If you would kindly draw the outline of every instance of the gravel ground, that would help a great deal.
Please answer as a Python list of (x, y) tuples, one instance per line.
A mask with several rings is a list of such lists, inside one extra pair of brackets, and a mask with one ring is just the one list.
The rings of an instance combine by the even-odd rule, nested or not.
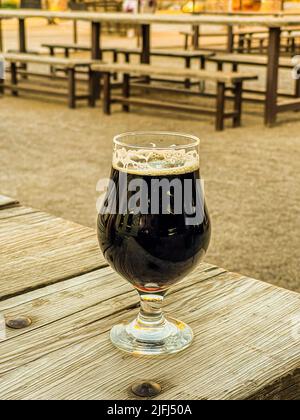
[(117, 105), (111, 117), (103, 116), (99, 106), (92, 110), (84, 106), (74, 111), (67, 109), (65, 105), (51, 100), (41, 100), (23, 97), (15, 98), (7, 96), (0, 98), (0, 150), (1, 154), (0, 193), (16, 197), (24, 204), (35, 207), (91, 227), (95, 227), (96, 209), (96, 184), (99, 179), (109, 175), (113, 136), (118, 133), (135, 130), (168, 130), (192, 133), (201, 138), (201, 168), (206, 187), (206, 193), (213, 224), (213, 238), (206, 261), (288, 288), (300, 291), (299, 273), (300, 269), (300, 173), (299, 169), (300, 137), (300, 122), (298, 113), (282, 114), (276, 127), (268, 129), (263, 126), (262, 107), (246, 106), (243, 127), (239, 129), (228, 129), (221, 133), (215, 133), (212, 118), (149, 110), (135, 110), (129, 114), (123, 114)]

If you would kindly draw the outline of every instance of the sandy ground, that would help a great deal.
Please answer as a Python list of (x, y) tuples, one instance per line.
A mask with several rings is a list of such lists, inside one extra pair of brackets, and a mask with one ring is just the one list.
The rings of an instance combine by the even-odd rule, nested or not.
[[(167, 130), (193, 133), (201, 138), (201, 170), (205, 182), (207, 198), (213, 224), (213, 238), (206, 261), (288, 288), (300, 291), (299, 273), (300, 269), (300, 173), (299, 169), (300, 137), (300, 122), (298, 113), (290, 113), (281, 115), (277, 126), (271, 129), (264, 128), (261, 107), (246, 106), (243, 127), (239, 129), (228, 129), (221, 133), (214, 132), (213, 118), (147, 110), (135, 110), (129, 114), (123, 114), (117, 105), (111, 117), (103, 116), (99, 105), (91, 110), (84, 105), (75, 111), (68, 110), (64, 104), (49, 100), (32, 99), (27, 97), (13, 98), (6, 96), (0, 99), (0, 154), (1, 158), (0, 185), (1, 193), (16, 197), (24, 204), (44, 210), (94, 228), (96, 215), (95, 203), (97, 198), (96, 185), (98, 180), (109, 175), (113, 135), (122, 132), (136, 130)], [(289, 82), (288, 75), (283, 83)]]

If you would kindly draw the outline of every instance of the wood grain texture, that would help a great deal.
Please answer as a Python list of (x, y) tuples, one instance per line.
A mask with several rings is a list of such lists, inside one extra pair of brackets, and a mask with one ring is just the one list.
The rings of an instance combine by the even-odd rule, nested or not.
[(18, 203), (18, 201), (12, 198), (2, 195), (0, 195), (0, 209), (1, 209), (8, 206), (17, 205)]
[(2, 209), (0, 213), (0, 301), (9, 296), (19, 294), (25, 291), (40, 287), (95, 270), (106, 265), (99, 249), (95, 231), (51, 215), (24, 207)]
[(300, 352), (299, 339), (293, 335), (293, 320), (300, 315), (300, 295), (259, 281), (233, 274), (203, 263), (197, 270), (172, 289), (166, 300), (166, 312), (185, 320), (194, 328), (195, 340), (191, 348), (178, 355), (154, 359), (127, 355), (114, 349), (110, 343), (108, 333), (111, 326), (123, 319), (131, 319), (137, 312), (137, 294), (109, 268), (103, 269), (10, 299), (0, 304), (0, 311), (7, 316), (22, 314), (33, 318), (33, 325), (23, 332), (9, 331), (7, 340), (0, 343), (0, 399), (128, 399), (133, 397), (128, 390), (131, 384), (138, 379), (150, 379), (160, 382), (164, 390), (159, 398), (186, 399), (300, 399), (299, 371), (300, 367)]
[(287, 14), (279, 16), (243, 15), (201, 15), (188, 15), (148, 14), (109, 13), (93, 12), (84, 12), (76, 11), (62, 12), (35, 10), (24, 10), (0, 10), (0, 19), (8, 19), (15, 18), (24, 19), (32, 17), (49, 19), (54, 18), (72, 20), (79, 20), (93, 22), (115, 22), (133, 24), (176, 24), (198, 25), (203, 24), (226, 25), (240, 25), (269, 27), (300, 26), (300, 16)]

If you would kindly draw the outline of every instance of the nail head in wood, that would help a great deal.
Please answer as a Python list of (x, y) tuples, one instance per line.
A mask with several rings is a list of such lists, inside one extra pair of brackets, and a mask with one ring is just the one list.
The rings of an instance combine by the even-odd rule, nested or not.
[(137, 382), (132, 385), (131, 389), (134, 394), (140, 397), (152, 397), (156, 396), (160, 394), (162, 390), (161, 386), (157, 383), (152, 381), (140, 381), (142, 382)]
[(32, 321), (29, 317), (23, 316), (17, 316), (19, 317), (12, 318), (8, 318), (6, 321), (6, 326), (12, 329), (21, 329), (29, 327), (32, 323)]

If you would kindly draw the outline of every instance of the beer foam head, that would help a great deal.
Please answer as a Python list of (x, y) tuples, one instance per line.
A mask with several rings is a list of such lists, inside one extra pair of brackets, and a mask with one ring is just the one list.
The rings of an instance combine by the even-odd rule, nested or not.
[[(114, 141), (113, 162), (114, 169), (132, 174), (155, 175), (166, 175), (181, 174), (194, 171), (199, 169), (199, 154), (198, 152), (199, 140), (195, 137), (178, 134), (158, 133), (130, 133), (115, 137)], [(136, 146), (132, 143), (135, 142)]]

